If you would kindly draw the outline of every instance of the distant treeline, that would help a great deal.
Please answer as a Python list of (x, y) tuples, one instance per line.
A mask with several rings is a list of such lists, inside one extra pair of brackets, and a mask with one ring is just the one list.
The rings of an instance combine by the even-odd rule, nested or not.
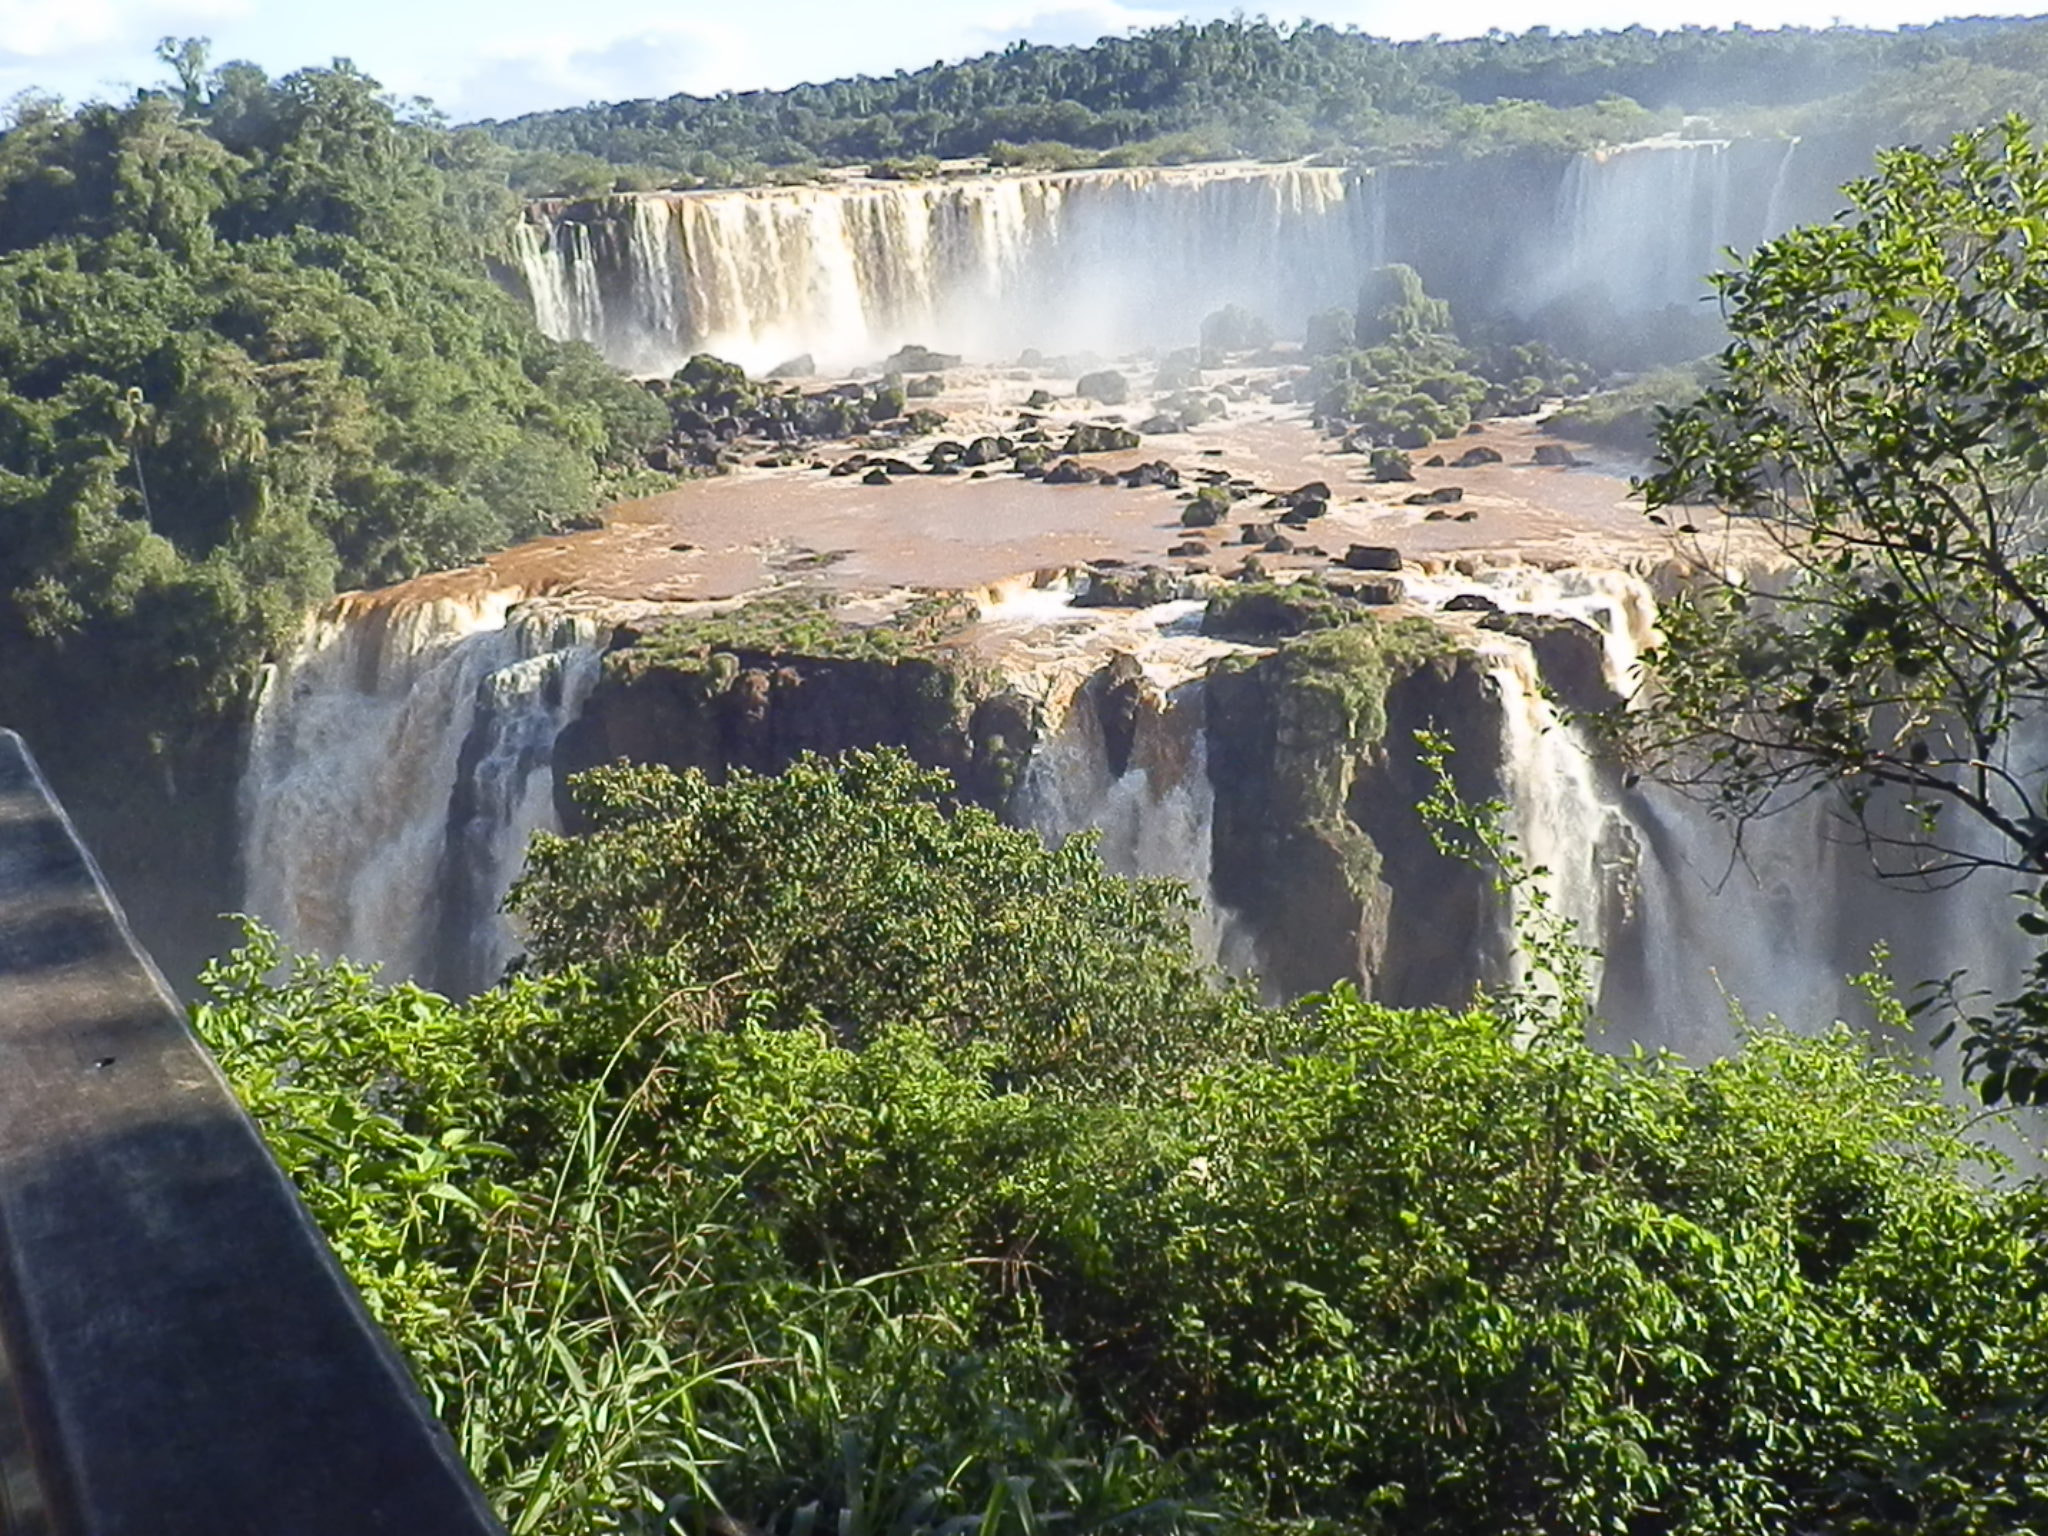
[(481, 125), (517, 154), (511, 179), (524, 192), (592, 195), (610, 190), (803, 179), (825, 164), (878, 163), (886, 174), (931, 174), (938, 158), (987, 156), (1001, 163), (1067, 168), (1091, 164), (1171, 163), (1230, 156), (1359, 160), (1481, 154), (1507, 149), (1573, 150), (1682, 127), (1685, 113), (1711, 113), (1717, 128), (1757, 132), (1853, 131), (1883, 142), (1930, 139), (2019, 110), (2038, 116), (2048, 107), (2048, 19), (1973, 19), (1893, 32), (1856, 29), (1621, 31), (1563, 35), (1544, 29), (1458, 41), (1394, 42), (1324, 25), (1235, 20), (1173, 25), (1080, 48), (1018, 44), (967, 62), (789, 89), (600, 104)]

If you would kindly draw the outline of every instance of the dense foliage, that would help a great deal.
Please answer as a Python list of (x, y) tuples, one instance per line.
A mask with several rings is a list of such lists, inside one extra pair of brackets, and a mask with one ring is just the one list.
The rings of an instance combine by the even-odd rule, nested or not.
[(899, 1024), (915, 1024), (945, 1039), (999, 1042), (1007, 1072), (1058, 1081), (1128, 1082), (1158, 1063), (1208, 1052), (1231, 1031), (1244, 1000), (1214, 990), (1186, 952), (1187, 893), (1165, 882), (1133, 883), (1106, 875), (1086, 838), (1049, 853), (1034, 833), (1007, 828), (983, 808), (938, 809), (952, 782), (890, 752), (852, 757), (840, 768), (807, 757), (776, 778), (739, 774), (716, 786), (702, 775), (623, 765), (582, 775), (575, 795), (592, 826), (580, 837), (537, 836), (527, 872), (510, 899), (528, 931), (532, 962), (549, 972), (579, 967), (609, 990), (737, 988), (763, 1022), (822, 1024), (850, 1043)]
[[(1292, 1526), (1364, 1532), (2007, 1532), (2048, 1517), (2040, 1388), (2047, 1335), (2038, 1196), (1975, 1181), (1951, 1111), (1850, 1039), (1754, 1035), (1742, 1057), (1705, 1068), (1604, 1056), (1581, 1043), (1571, 999), (1525, 999), (1462, 1016), (1385, 1011), (1342, 994), (1295, 1013), (1238, 1013), (1222, 1039), (1204, 1022), (1133, 1075), (1124, 1019), (1086, 1010), (1139, 971), (1197, 973), (1160, 893), (1116, 890), (1083, 845), (1050, 853), (966, 813), (933, 811), (921, 774), (886, 756), (720, 788), (635, 772), (586, 785), (599, 825), (587, 852), (551, 844), (522, 898), (549, 965), (464, 1005), (301, 961), (280, 981), (266, 937), (217, 968), (198, 1023), (515, 1531), (1018, 1532)], [(1049, 1074), (1040, 1047), (1060, 999), (1078, 1046)]]
[(66, 694), (134, 700), (127, 736), (188, 723), (240, 686), (246, 669), (338, 584), (376, 583), (455, 563), (590, 513), (603, 485), (664, 430), (664, 412), (586, 351), (548, 343), (484, 271), (513, 207), (487, 140), (402, 117), (371, 81), (340, 66), (270, 81), (245, 64), (210, 73), (189, 47), (179, 58), (184, 86), (65, 114), (31, 100), (0, 139), (0, 712), (17, 721)]
[[(1705, 520), (1706, 569), (1736, 572), (1665, 607), (1653, 689), (1622, 724), (1645, 769), (1700, 792), (1735, 820), (1767, 813), (1822, 786), (1839, 790), (1889, 873), (1942, 883), (1982, 866), (2048, 876), (2048, 812), (2034, 743), (2048, 694), (2048, 505), (2048, 159), (2022, 119), (1933, 151), (1901, 150), (1882, 156), (1877, 175), (1850, 186), (1847, 218), (1773, 240), (1719, 283), (1732, 339), (1703, 398), (1663, 417), (1649, 499), (1657, 517), (1683, 521), (1700, 501), (1737, 515), (1752, 566), (1766, 556), (1779, 571), (1752, 583), (1718, 519)], [(1968, 1025), (1992, 1097), (2048, 1098), (2048, 961), (2027, 994)], [(2048, 918), (2026, 913), (2028, 931), (2048, 934)]]
[(1428, 296), (1414, 268), (1396, 263), (1368, 272), (1355, 310), (1335, 309), (1310, 318), (1305, 350), (1315, 358), (1304, 392), (1319, 426), (1361, 448), (1419, 449), (1456, 434), (1480, 416), (1525, 414), (1537, 410), (1548, 397), (1578, 393), (1591, 382), (1592, 369), (1562, 358), (1543, 344), (1501, 342), (1475, 349), (1465, 346), (1454, 331), (1449, 304)]
[(1881, 142), (1938, 135), (2047, 104), (2041, 66), (2048, 26), (2038, 22), (1960, 21), (1890, 33), (1858, 29), (1551, 32), (1398, 43), (1310, 22), (1293, 27), (1243, 19), (1162, 27), (1077, 48), (1015, 44), (999, 53), (882, 78), (864, 77), (791, 89), (596, 105), (485, 125), (497, 140), (523, 153), (514, 174), (531, 191), (589, 194), (617, 186), (692, 185), (799, 175), (815, 163), (886, 162), (889, 175), (931, 174), (937, 156), (988, 155), (1000, 163), (1055, 169), (1252, 155), (1432, 156), (1523, 149), (1562, 151), (1637, 138), (1697, 111), (1760, 131), (1845, 129)]

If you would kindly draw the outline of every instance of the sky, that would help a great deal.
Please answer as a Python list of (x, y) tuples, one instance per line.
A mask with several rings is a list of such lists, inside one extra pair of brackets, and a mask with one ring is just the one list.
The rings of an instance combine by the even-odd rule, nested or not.
[[(1186, 17), (1204, 19), (1258, 6), (1154, 0), (605, 0), (580, 6), (571, 0), (0, 0), (0, 101), (32, 88), (73, 101), (124, 96), (133, 86), (162, 79), (152, 48), (163, 35), (212, 38), (215, 62), (247, 58), (275, 74), (345, 56), (401, 97), (428, 96), (457, 121), (627, 98), (777, 87), (862, 73), (889, 73), (985, 52), (1010, 42), (1081, 43)], [(1949, 14), (2023, 13), (2041, 6), (1938, 5), (1910, 0), (1535, 0), (1320, 0), (1300, 13), (1387, 37), (1464, 36), (1543, 25), (1562, 31), (1631, 25), (1899, 25), (1931, 22)], [(1273, 6), (1271, 14), (1294, 17), (1292, 7)]]

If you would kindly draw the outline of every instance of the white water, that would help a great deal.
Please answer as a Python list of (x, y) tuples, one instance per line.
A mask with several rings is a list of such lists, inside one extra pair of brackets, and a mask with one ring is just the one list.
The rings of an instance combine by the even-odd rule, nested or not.
[[(1431, 278), (1432, 249), (1409, 239), (1374, 173), (1305, 166), (1239, 164), (692, 193), (657, 193), (532, 204), (518, 235), (518, 256), (541, 329), (560, 339), (586, 339), (629, 372), (668, 373), (694, 351), (709, 350), (758, 371), (805, 352), (830, 369), (874, 362), (908, 341), (989, 361), (1032, 349), (1110, 354), (1193, 343), (1201, 317), (1226, 303), (1243, 303), (1291, 337), (1314, 310), (1355, 304), (1361, 277), (1395, 251)], [(1561, 298), (1600, 294), (1620, 317), (1700, 300), (1727, 247), (1743, 250), (1789, 226), (1797, 142), (1661, 139), (1580, 154), (1560, 173), (1551, 217), (1510, 230), (1491, 308), (1528, 315)], [(1471, 208), (1476, 231), (1492, 211)]]
[(908, 341), (994, 358), (1027, 348), (1113, 350), (1188, 343), (1202, 314), (1236, 301), (1295, 331), (1313, 309), (1354, 302), (1362, 272), (1377, 259), (1371, 177), (1304, 166), (1211, 166), (1172, 171), (1155, 169), (619, 197), (584, 203), (545, 202), (529, 208), (518, 251), (542, 330), (558, 338), (589, 340), (629, 372), (668, 373), (694, 351), (709, 350), (759, 371), (802, 352), (842, 367), (876, 360)]
[[(1529, 648), (1514, 637), (1480, 632), (1472, 638), (1489, 664), (1500, 704), (1508, 824), (1551, 906), (1597, 954), (1593, 975), (1604, 1021), (1617, 1038), (1707, 1059), (1735, 1047), (1734, 1015), (1777, 1018), (1802, 1031), (1868, 1021), (1869, 1008), (1844, 978), (1869, 968), (1873, 945), (1891, 951), (1891, 973), (1904, 989), (1961, 968), (1978, 988), (2001, 989), (2015, 981), (2028, 952), (2013, 922), (2012, 880), (1990, 870), (1942, 894), (1879, 880), (1838, 804), (1821, 794), (1750, 824), (1740, 840), (1703, 805), (1653, 785), (1625, 788), (1546, 698)], [(1623, 695), (1634, 690), (1642, 653), (1655, 639), (1655, 598), (1644, 579), (1619, 571), (1550, 571), (1510, 566), (1469, 577), (1411, 577), (1410, 592), (1436, 606), (1460, 593), (1482, 593), (1506, 610), (1558, 614), (1589, 624), (1602, 635), (1607, 679)]]
[[(498, 592), (478, 599), (370, 607), (344, 599), (311, 621), (297, 650), (273, 671), (257, 713), (242, 790), (245, 910), (274, 927), (294, 950), (381, 964), (391, 976), (431, 981), (492, 971), (513, 949), (496, 905), (516, 875), (531, 831), (553, 824), (549, 752), (560, 724), (574, 716), (595, 677), (595, 632), (588, 622), (518, 602), (516, 593)], [(459, 782), (466, 785), (469, 810), (458, 832), (463, 857), (451, 892), (446, 857)], [(480, 906), (455, 937), (446, 932), (453, 905)]]
[(1147, 707), (1139, 714), (1128, 765), (1120, 776), (1112, 770), (1097, 713), (1085, 695), (1077, 696), (1052, 737), (1033, 755), (1020, 790), (1019, 819), (1054, 846), (1076, 833), (1091, 830), (1100, 833), (1099, 851), (1109, 870), (1128, 877), (1167, 878), (1182, 882), (1201, 903), (1190, 924), (1197, 952), (1212, 964), (1226, 961), (1227, 916), (1214, 898), (1212, 878), (1214, 791), (1208, 773), (1204, 686), (1195, 680), (1162, 692), (1148, 690)]
[(1741, 141), (1684, 139), (1673, 136), (1588, 152), (1572, 160), (1560, 185), (1550, 239), (1532, 245), (1526, 255), (1526, 277), (1513, 307), (1527, 315), (1564, 296), (1597, 291), (1623, 316), (1696, 303), (1708, 296), (1707, 274), (1727, 266), (1726, 250), (1744, 252), (1790, 227), (1789, 185), (1798, 140), (1788, 138), (1781, 146)]
[[(535, 829), (554, 826), (552, 749), (598, 677), (595, 624), (503, 591), (475, 600), (380, 605), (345, 599), (311, 623), (297, 652), (277, 669), (260, 707), (242, 795), (248, 907), (297, 949), (381, 964), (387, 973), (465, 992), (492, 983), (518, 945), (497, 909)], [(1987, 875), (1939, 897), (1881, 885), (1820, 799), (1753, 825), (1738, 858), (1724, 829), (1700, 807), (1665, 791), (1624, 788), (1545, 698), (1529, 646), (1513, 636), (1473, 630), (1468, 637), (1488, 662), (1499, 700), (1508, 818), (1555, 911), (1598, 951), (1601, 1012), (1617, 1037), (1707, 1058), (1734, 1046), (1730, 1004), (1810, 1030), (1865, 1014), (1843, 977), (1865, 966), (1873, 942), (1892, 946), (1895, 974), (1908, 983), (1966, 967), (1983, 987), (2009, 984), (2024, 956), (2004, 881)], [(1047, 626), (1064, 592), (1025, 588), (993, 597), (984, 620), (1054, 637), (1047, 655), (1020, 659), (1025, 675), (1067, 678), (1058, 725), (1028, 766), (1016, 810), (1049, 841), (1096, 828), (1110, 869), (1183, 881), (1203, 903), (1193, 933), (1200, 953), (1235, 970), (1246, 968), (1249, 927), (1216, 903), (1212, 885), (1214, 792), (1208, 769), (1201, 640), (1175, 635), (1178, 604), (1130, 616), (1123, 638), (1150, 666), (1126, 771), (1113, 774), (1096, 709), (1072, 684), (1108, 659), (1100, 650), (1073, 651), (1101, 614)], [(1478, 590), (1507, 608), (1570, 615), (1601, 631), (1609, 680), (1625, 688), (1654, 632), (1651, 590), (1633, 574), (1510, 568), (1468, 577), (1414, 578), (1410, 590), (1426, 604)]]

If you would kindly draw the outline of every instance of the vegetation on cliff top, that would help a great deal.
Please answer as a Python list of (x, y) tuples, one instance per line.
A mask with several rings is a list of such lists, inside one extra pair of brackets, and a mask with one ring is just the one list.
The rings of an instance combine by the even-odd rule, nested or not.
[(1165, 26), (1076, 48), (1016, 43), (998, 53), (909, 72), (764, 91), (594, 105), (484, 125), (515, 152), (514, 183), (531, 192), (588, 195), (620, 188), (725, 184), (805, 175), (818, 165), (889, 161), (891, 174), (932, 174), (935, 157), (989, 156), (999, 163), (1060, 169), (1231, 157), (1428, 158), (1515, 150), (1572, 151), (1680, 126), (1681, 112), (1715, 112), (1719, 130), (1850, 132), (1875, 143), (1937, 135), (1990, 121), (2006, 110), (2046, 110), (2048, 23), (1981, 19), (1887, 33), (1858, 29), (1551, 32), (1398, 43), (1310, 22), (1291, 26), (1239, 19)]
[(2037, 1191), (2001, 1192), (1973, 1178), (1953, 1110), (1842, 1035), (1806, 1041), (1759, 1032), (1739, 1058), (1700, 1069), (1590, 1050), (1555, 997), (1461, 1015), (1389, 1012), (1343, 994), (1280, 1013), (1204, 987), (1170, 893), (1104, 876), (1085, 840), (1055, 852), (972, 811), (937, 811), (928, 777), (888, 754), (727, 785), (634, 770), (585, 781), (594, 835), (545, 845), (518, 902), (539, 940), (530, 974), (463, 1005), (304, 961), (281, 980), (266, 938), (216, 968), (199, 1026), (515, 1532), (943, 1533), (1286, 1528), (1368, 1533), (1995, 1532), (2038, 1526), (2048, 1323)]
[(758, 596), (703, 615), (666, 619), (610, 658), (610, 663), (630, 674), (657, 667), (697, 670), (709, 666), (719, 654), (887, 661), (927, 654), (973, 620), (976, 610), (971, 601), (952, 594), (924, 593), (911, 596), (875, 622), (857, 622), (846, 615), (844, 594), (813, 588), (795, 588)]

